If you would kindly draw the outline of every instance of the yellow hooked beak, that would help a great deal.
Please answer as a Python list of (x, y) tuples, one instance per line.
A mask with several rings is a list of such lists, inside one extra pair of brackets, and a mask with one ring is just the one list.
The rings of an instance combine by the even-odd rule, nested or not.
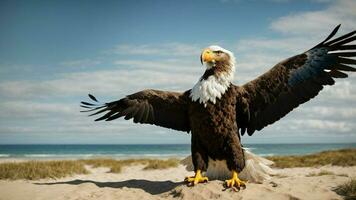
[(206, 49), (202, 52), (201, 57), (201, 63), (203, 64), (205, 62), (210, 62), (214, 61), (214, 54), (210, 49)]

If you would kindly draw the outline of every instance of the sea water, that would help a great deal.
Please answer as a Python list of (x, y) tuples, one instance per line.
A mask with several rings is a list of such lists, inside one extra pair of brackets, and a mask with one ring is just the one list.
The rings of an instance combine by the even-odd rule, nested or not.
[[(21, 159), (69, 159), (107, 157), (118, 159), (135, 158), (163, 158), (176, 157), (181, 158), (190, 155), (190, 144), (147, 144), (125, 145), (121, 144), (109, 145), (87, 144), (68, 144), (48, 145), (44, 144), (34, 145), (0, 145), (0, 159), (18, 158)], [(245, 144), (244, 147), (257, 154), (262, 156), (283, 155), (295, 155), (308, 154), (328, 150), (346, 148), (356, 148), (356, 143), (352, 143), (348, 144)]]

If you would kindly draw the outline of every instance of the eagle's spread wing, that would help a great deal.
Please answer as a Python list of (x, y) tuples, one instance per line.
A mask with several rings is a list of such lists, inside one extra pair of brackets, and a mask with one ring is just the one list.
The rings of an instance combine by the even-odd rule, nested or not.
[(356, 65), (356, 60), (349, 58), (356, 56), (356, 45), (348, 44), (356, 39), (356, 31), (351, 32), (336, 39), (330, 40), (336, 33), (340, 26), (339, 24), (333, 31), (324, 41), (304, 53), (297, 55), (279, 63), (267, 72), (254, 80), (238, 88), (238, 102), (241, 106), (237, 106), (237, 122), (241, 131), (242, 136), (246, 130), (249, 135), (253, 134), (255, 130), (260, 130), (270, 124), (274, 123), (301, 104), (308, 101), (314, 97), (322, 90), (324, 85), (332, 85), (335, 83), (334, 78), (347, 78), (345, 71), (356, 71), (356, 69), (348, 65)]
[(155, 90), (145, 90), (129, 95), (119, 100), (103, 104), (99, 104), (96, 98), (89, 94), (89, 96), (95, 103), (82, 102), (81, 107), (89, 109), (81, 112), (94, 112), (89, 116), (105, 113), (104, 115), (94, 121), (104, 120), (109, 121), (122, 117), (127, 120), (133, 118), (134, 123), (143, 123), (152, 124), (177, 130), (189, 132), (190, 129), (188, 117), (187, 94), (185, 93), (168, 92)]

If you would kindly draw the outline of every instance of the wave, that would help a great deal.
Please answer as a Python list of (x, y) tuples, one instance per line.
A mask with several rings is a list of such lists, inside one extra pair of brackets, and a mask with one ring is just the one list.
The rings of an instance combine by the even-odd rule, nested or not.
[(17, 155), (14, 157), (21, 158), (19, 157), (32, 158), (86, 158), (105, 157), (124, 158), (138, 158), (142, 157), (146, 158), (150, 158), (150, 157), (154, 158), (165, 157), (163, 158), (172, 157), (184, 157), (188, 155), (189, 154), (182, 154), (178, 153), (174, 154), (166, 154), (162, 153), (164, 154), (31, 154)]
[(6, 156), (6, 158), (11, 156), (8, 154), (0, 154), (1, 159), (2, 158), (5, 158)]
[[(91, 157), (96, 155), (100, 155), (98, 154), (27, 154), (23, 155), (23, 157), (27, 157), (31, 158), (38, 157), (44, 158), (49, 157), (49, 158), (54, 157)], [(20, 157), (21, 157), (21, 155), (17, 156)]]
[(270, 153), (268, 154), (257, 154), (260, 156), (265, 157), (270, 156), (274, 156), (276, 154)]
[[(118, 154), (120, 155), (116, 154), (115, 155), (111, 155), (112, 157), (121, 158), (169, 158), (173, 157), (180, 158), (184, 158), (191, 154)], [(108, 156), (110, 156), (109, 154)]]

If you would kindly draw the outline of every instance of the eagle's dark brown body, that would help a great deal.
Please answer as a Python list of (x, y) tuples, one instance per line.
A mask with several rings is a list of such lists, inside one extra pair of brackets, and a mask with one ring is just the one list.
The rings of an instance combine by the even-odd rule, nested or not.
[(206, 108), (204, 105), (197, 102), (191, 102), (189, 105), (188, 113), (192, 136), (192, 140), (191, 144), (193, 163), (196, 169), (206, 170), (208, 165), (209, 157), (214, 160), (226, 160), (228, 168), (231, 170), (233, 169), (239, 171), (243, 169), (245, 164), (243, 151), (240, 144), (240, 140), (236, 120), (236, 94), (235, 87), (231, 86), (224, 94), (221, 98), (217, 100), (215, 104), (207, 103)]

